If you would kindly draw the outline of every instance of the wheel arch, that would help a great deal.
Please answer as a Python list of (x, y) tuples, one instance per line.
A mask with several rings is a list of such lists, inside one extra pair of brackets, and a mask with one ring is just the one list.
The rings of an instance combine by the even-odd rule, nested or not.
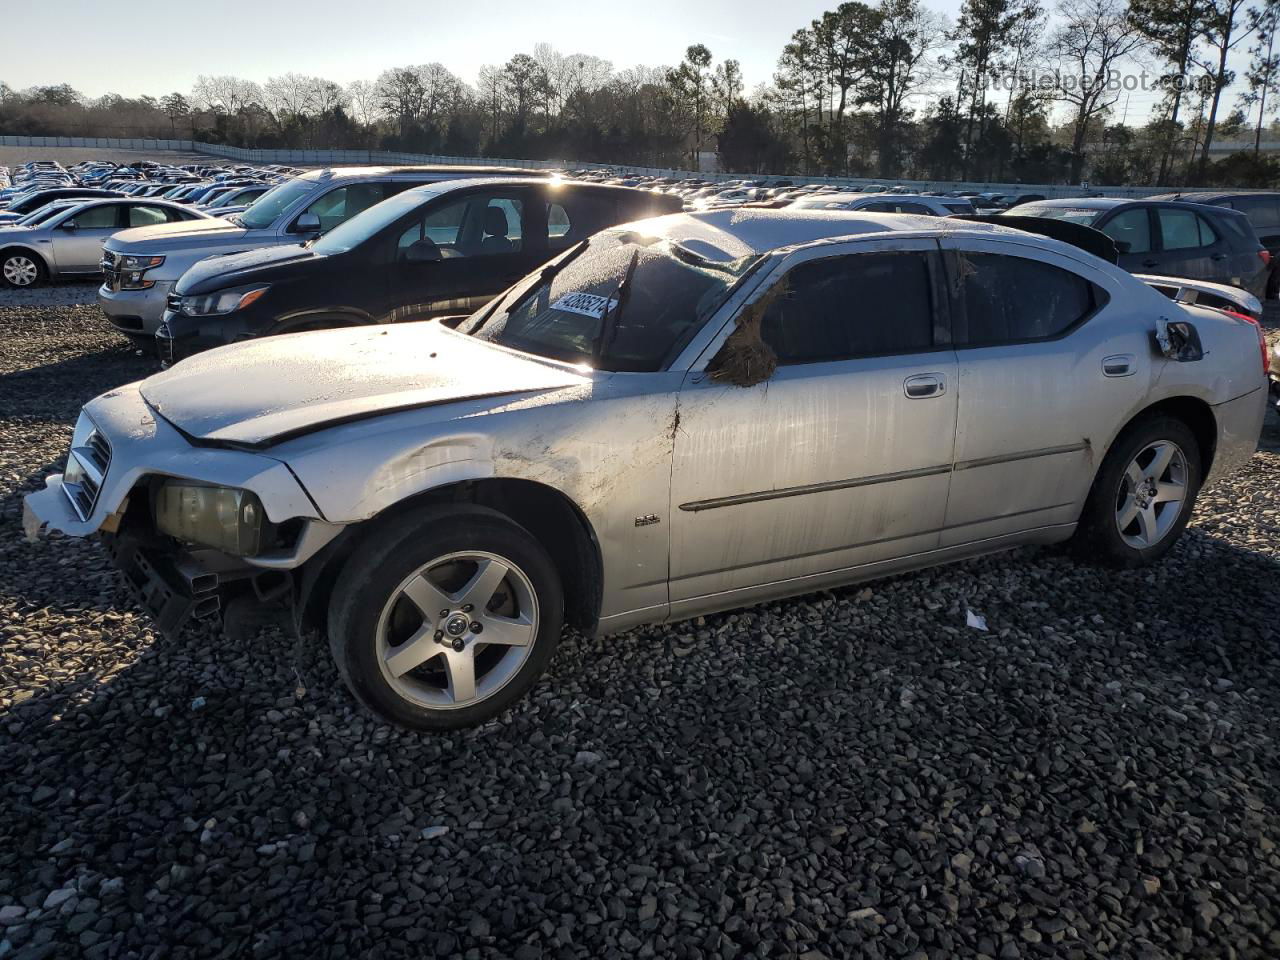
[(9, 243), (0, 245), (0, 262), (12, 253), (21, 252), (30, 255), (43, 267), (46, 277), (52, 277), (56, 272), (55, 267), (43, 253), (33, 247), (20, 243)]
[(1194, 435), (1200, 450), (1201, 481), (1208, 477), (1212, 468), (1216, 451), (1218, 435), (1217, 421), (1210, 404), (1201, 398), (1185, 395), (1178, 395), (1165, 398), (1143, 407), (1130, 417), (1118, 430), (1108, 446), (1108, 453), (1117, 438), (1137, 421), (1154, 416), (1170, 416), (1185, 423)]
[(317, 554), (301, 571), (296, 612), (301, 627), (324, 625), (329, 596), (344, 563), (362, 541), (385, 527), (400, 525), (421, 509), (447, 504), (493, 512), (524, 528), (546, 549), (556, 567), (564, 588), (566, 623), (590, 633), (597, 624), (603, 593), (603, 561), (599, 541), (587, 516), (571, 498), (549, 485), (521, 478), (489, 477), (460, 480), (422, 491), (386, 507), (367, 521), (355, 524)]
[(321, 309), (287, 313), (276, 318), (270, 331), (271, 335), (301, 332), (315, 328), (315, 324), (323, 324), (325, 328), (334, 328), (369, 325), (374, 323), (373, 317), (361, 311), (335, 309)]

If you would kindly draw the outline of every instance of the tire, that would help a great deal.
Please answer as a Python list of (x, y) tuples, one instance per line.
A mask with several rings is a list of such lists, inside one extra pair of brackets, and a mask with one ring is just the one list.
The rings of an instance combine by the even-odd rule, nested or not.
[(1264, 299), (1280, 299), (1280, 269), (1272, 271), (1268, 276), (1266, 281)]
[[(1179, 539), (1189, 520), (1202, 479), (1200, 447), (1193, 433), (1182, 420), (1155, 414), (1135, 421), (1125, 428), (1112, 444), (1094, 481), (1072, 543), (1077, 553), (1086, 559), (1121, 569), (1149, 565), (1164, 556)], [(1181, 499), (1172, 499), (1181, 487)]]
[(44, 263), (38, 255), (24, 249), (10, 249), (0, 254), (0, 278), (9, 288), (28, 289), (40, 285), (47, 277), (48, 272)]
[[(526, 530), (494, 511), (479, 507), (435, 507), (380, 525), (357, 547), (340, 571), (330, 605), (328, 627), (330, 649), (343, 679), (358, 701), (383, 720), (414, 730), (441, 731), (473, 726), (494, 718), (529, 691), (551, 660), (563, 625), (563, 591), (558, 573), (548, 554)], [(474, 686), (468, 688), (468, 662)]]

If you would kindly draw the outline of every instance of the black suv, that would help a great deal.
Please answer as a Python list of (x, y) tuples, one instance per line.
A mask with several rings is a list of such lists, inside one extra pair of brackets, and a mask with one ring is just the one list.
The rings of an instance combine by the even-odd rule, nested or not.
[(1266, 288), (1266, 298), (1280, 298), (1280, 218), (1280, 192), (1253, 192), (1202, 192), (1164, 195), (1150, 199), (1202, 204), (1227, 207), (1241, 212), (1249, 219), (1260, 241), (1271, 254), (1271, 269)]
[(617, 224), (681, 210), (677, 197), (622, 187), (510, 177), (444, 181), (406, 190), (348, 219), (319, 238), (300, 244), (269, 247), (201, 260), (178, 279), (156, 336), (160, 360), (166, 365), (200, 350), (259, 336), (345, 326), (467, 315), (545, 262), (598, 231)]
[(1243, 213), (1219, 206), (1156, 199), (1080, 198), (1044, 200), (1020, 205), (1009, 213), (1021, 217), (1046, 217), (1091, 226), (1112, 238), (1119, 252), (1118, 266), (1132, 273), (1162, 275), (1214, 282), (1242, 288), (1262, 298), (1271, 272), (1271, 253), (1261, 244), (1248, 218)]

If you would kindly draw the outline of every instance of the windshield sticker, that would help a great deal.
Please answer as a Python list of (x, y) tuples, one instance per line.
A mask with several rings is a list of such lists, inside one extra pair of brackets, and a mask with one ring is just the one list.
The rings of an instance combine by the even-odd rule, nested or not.
[(587, 316), (598, 319), (602, 318), (607, 310), (611, 310), (617, 306), (618, 300), (583, 292), (572, 292), (561, 297), (551, 305), (551, 309)]

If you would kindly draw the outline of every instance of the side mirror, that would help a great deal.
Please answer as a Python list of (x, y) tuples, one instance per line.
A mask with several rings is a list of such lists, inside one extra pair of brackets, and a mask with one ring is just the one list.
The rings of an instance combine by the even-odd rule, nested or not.
[(425, 238), (417, 241), (406, 248), (404, 258), (406, 262), (415, 263), (429, 263), (440, 262), (443, 258), (439, 248), (434, 241)]
[(74, 219), (70, 219), (60, 224), (60, 229), (69, 231), (73, 231), (77, 229), (77, 225)]
[(1118, 253), (1123, 254), (1131, 253), (1132, 245), (1131, 241), (1114, 240), (1115, 245)]
[(297, 218), (291, 232), (300, 233), (318, 233), (321, 229), (321, 221), (317, 214), (310, 213), (303, 213)]

